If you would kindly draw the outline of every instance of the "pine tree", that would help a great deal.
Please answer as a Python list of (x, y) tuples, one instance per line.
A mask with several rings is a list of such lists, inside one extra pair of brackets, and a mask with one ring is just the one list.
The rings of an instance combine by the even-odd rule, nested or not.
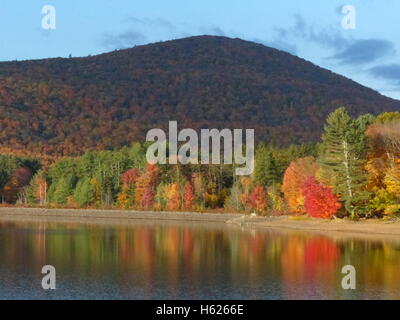
[(81, 180), (80, 180), (77, 185), (73, 196), (73, 199), (80, 207), (84, 207), (94, 203), (95, 198), (94, 195), (94, 191), (91, 183), (89, 178), (85, 178)]
[(260, 143), (256, 151), (255, 159), (254, 182), (258, 185), (265, 187), (272, 185), (280, 181), (279, 174), (279, 169), (277, 164), (271, 151), (266, 148), (263, 143)]
[(364, 157), (367, 146), (364, 134), (367, 123), (366, 118), (361, 118), (354, 120), (350, 117), (345, 108), (342, 107), (330, 114), (327, 119), (327, 124), (324, 129), (324, 133), (322, 137), (323, 142), (321, 150), (320, 161), (322, 170), (323, 180), (330, 180), (336, 193), (340, 195), (344, 203), (346, 209), (351, 215), (353, 219), (361, 213), (365, 213), (365, 207), (370, 196), (366, 189), (367, 177), (364, 168), (365, 161)]
[(72, 195), (73, 191), (73, 180), (74, 180), (72, 176), (67, 176), (69, 177), (63, 177), (58, 180), (52, 193), (51, 198), (51, 202), (58, 204), (66, 204), (68, 197)]

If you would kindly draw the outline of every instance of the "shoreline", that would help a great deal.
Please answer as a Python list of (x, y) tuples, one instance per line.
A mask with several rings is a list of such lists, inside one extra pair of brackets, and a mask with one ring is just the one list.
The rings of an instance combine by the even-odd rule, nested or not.
[(389, 221), (377, 220), (354, 221), (338, 219), (336, 220), (325, 220), (309, 218), (294, 218), (291, 216), (283, 216), (281, 217), (267, 217), (262, 221), (253, 221), (242, 218), (232, 222), (235, 223), (239, 223), (241, 226), (260, 229), (260, 228), (273, 230), (283, 230), (295, 232), (302, 232), (340, 237), (358, 237), (375, 239), (392, 238), (400, 239), (400, 221), (388, 220)]
[(384, 220), (352, 221), (339, 219), (335, 220), (324, 220), (301, 217), (286, 216), (256, 217), (247, 216), (242, 214), (224, 213), (169, 212), (145, 211), (112, 210), (92, 209), (56, 209), (34, 208), (12, 208), (2, 207), (0, 210), (0, 221), (47, 222), (65, 222), (86, 223), (123, 224), (147, 221), (202, 222), (222, 223), (228, 225), (250, 228), (277, 230), (289, 230), (302, 232), (346, 234), (357, 235), (366, 235), (400, 237), (400, 221), (388, 220)]
[(0, 210), (0, 221), (8, 220), (17, 221), (42, 221), (65, 222), (71, 222), (92, 223), (96, 222), (115, 223), (125, 222), (125, 223), (141, 221), (162, 221), (195, 222), (214, 222), (225, 223), (230, 220), (240, 218), (242, 214), (208, 213), (184, 212), (169, 212), (145, 211), (123, 210), (91, 209), (57, 209), (35, 208), (28, 208), (2, 207)]

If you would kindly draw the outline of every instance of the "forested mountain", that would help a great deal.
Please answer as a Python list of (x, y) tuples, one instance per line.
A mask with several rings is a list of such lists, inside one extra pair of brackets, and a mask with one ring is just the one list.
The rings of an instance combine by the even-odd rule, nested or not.
[(258, 44), (237, 39), (211, 36), (200, 36), (146, 45), (85, 58), (53, 59), (0, 63), (0, 147), (48, 154), (75, 155), (91, 149), (108, 149), (144, 140), (147, 130), (157, 127), (166, 128), (169, 120), (179, 120), (179, 127), (206, 128), (256, 128), (256, 138), (277, 144), (317, 140), (321, 133), (326, 116), (339, 106), (345, 105), (352, 115), (400, 110), (400, 102), (383, 96), (372, 90), (290, 54)]

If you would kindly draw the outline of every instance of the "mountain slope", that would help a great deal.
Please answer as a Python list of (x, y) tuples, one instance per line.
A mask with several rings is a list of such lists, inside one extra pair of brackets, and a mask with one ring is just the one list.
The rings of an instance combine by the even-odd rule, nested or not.
[(400, 110), (400, 102), (383, 96), (372, 90), (290, 54), (258, 44), (237, 39), (209, 36), (201, 36), (147, 45), (85, 58), (55, 59), (0, 63), (0, 146), (37, 152), (64, 154), (78, 154), (88, 149), (117, 147), (144, 139), (147, 130), (157, 127), (166, 128), (169, 120), (179, 120), (179, 127), (206, 128), (255, 128), (257, 138), (278, 144), (315, 140), (319, 137), (326, 115), (337, 107), (345, 105), (353, 115), (386, 111)]

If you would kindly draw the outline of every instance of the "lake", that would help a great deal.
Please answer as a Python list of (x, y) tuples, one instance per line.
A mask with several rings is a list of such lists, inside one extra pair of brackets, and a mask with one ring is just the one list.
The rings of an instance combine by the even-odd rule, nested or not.
[[(42, 222), (0, 222), (0, 299), (360, 299), (400, 299), (400, 239), (390, 239), (383, 241), (352, 238), (346, 234), (329, 236), (301, 232), (243, 228), (215, 223), (140, 222), (127, 225), (114, 225)], [(357, 290), (345, 290), (341, 288), (342, 267), (349, 264), (354, 265), (357, 271)], [(56, 269), (56, 290), (43, 290), (41, 285), (42, 277), (41, 270), (44, 265), (53, 265)]]

